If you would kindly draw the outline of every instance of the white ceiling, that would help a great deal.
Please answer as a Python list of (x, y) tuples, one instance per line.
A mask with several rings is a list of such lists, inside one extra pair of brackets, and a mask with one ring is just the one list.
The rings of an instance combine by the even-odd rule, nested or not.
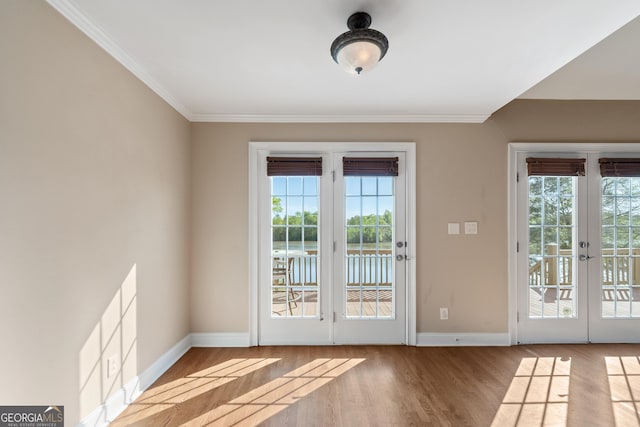
[[(481, 122), (498, 109), (525, 92), (524, 97), (567, 99), (640, 99), (640, 61), (637, 48), (640, 20), (636, 20), (608, 39), (601, 41), (640, 15), (640, 0), (540, 0), (536, 1), (490, 0), (482, 1), (397, 0), (47, 0), (53, 6), (191, 121), (329, 122)], [(368, 74), (357, 76), (346, 74), (333, 61), (328, 50), (334, 38), (345, 31), (349, 14), (364, 10), (372, 16), (372, 27), (384, 33), (390, 41), (389, 51), (379, 65)]]
[(590, 99), (613, 100), (640, 100), (640, 51), (637, 46), (640, 41), (640, 17), (635, 19), (563, 67), (523, 94), (520, 98), (543, 99)]

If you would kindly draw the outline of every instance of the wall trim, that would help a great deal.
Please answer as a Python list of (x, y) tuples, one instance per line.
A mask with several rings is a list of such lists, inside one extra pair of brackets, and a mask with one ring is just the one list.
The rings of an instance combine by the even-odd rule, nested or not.
[(170, 367), (178, 361), (192, 346), (192, 338), (190, 334), (186, 336), (169, 350), (161, 356), (148, 368), (141, 374), (139, 375), (140, 381), (140, 387), (142, 391), (147, 388), (154, 382)]
[(504, 333), (417, 333), (417, 346), (427, 347), (428, 346), (442, 347), (459, 346), (510, 346), (511, 344), (509, 331)]
[(191, 347), (250, 347), (250, 337), (249, 333), (191, 333)]
[(405, 114), (401, 115), (385, 114), (364, 115), (298, 114), (237, 114), (215, 113), (194, 113), (175, 96), (154, 78), (148, 70), (128, 53), (106, 32), (97, 26), (80, 7), (70, 0), (46, 0), (50, 5), (99, 46), (189, 121), (194, 122), (265, 123), (484, 123), (491, 114)]
[(190, 333), (162, 355), (150, 366), (139, 375), (133, 378), (86, 417), (78, 423), (77, 427), (101, 427), (106, 426), (121, 413), (145, 390), (163, 374), (174, 364), (191, 348), (192, 337)]
[(112, 37), (94, 24), (78, 6), (68, 0), (47, 0), (47, 3), (51, 6), (117, 61), (184, 117), (190, 121), (192, 114), (187, 107), (167, 90), (156, 80), (151, 75), (145, 68), (136, 61), (123, 49), (114, 41)]
[(254, 123), (484, 123), (490, 115), (484, 114), (416, 114), (412, 115), (408, 114), (400, 115), (379, 114), (365, 115), (347, 115), (311, 114), (307, 115), (293, 114), (215, 114), (195, 113), (190, 116), (190, 121), (197, 122)]

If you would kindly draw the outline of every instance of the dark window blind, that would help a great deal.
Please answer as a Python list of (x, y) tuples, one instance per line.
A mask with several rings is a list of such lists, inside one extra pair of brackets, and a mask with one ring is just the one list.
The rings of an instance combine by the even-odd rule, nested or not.
[(606, 177), (640, 177), (640, 158), (599, 158), (601, 176)]
[(322, 176), (322, 157), (267, 157), (267, 176)]
[(373, 158), (343, 157), (343, 176), (398, 176), (398, 157), (388, 158)]
[(585, 176), (585, 165), (586, 159), (570, 158), (528, 158), (526, 159), (529, 176)]

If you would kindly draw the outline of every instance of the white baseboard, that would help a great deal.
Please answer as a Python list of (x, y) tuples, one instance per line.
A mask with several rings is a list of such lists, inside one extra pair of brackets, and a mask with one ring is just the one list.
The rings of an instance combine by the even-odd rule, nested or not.
[(509, 332), (503, 333), (417, 333), (417, 346), (440, 346), (444, 347), (449, 346), (510, 346), (511, 344)]
[(249, 347), (250, 345), (249, 333), (191, 333), (191, 343), (192, 347)]
[(155, 361), (152, 365), (139, 375), (140, 391), (145, 390), (163, 374), (170, 367), (178, 361), (192, 346), (192, 337), (188, 335), (179, 342)]
[(191, 343), (192, 337), (188, 335), (166, 352), (159, 358), (148, 368), (139, 375), (135, 377), (118, 390), (101, 405), (92, 411), (89, 415), (79, 422), (78, 427), (104, 427), (118, 415), (146, 389), (174, 364), (192, 347)]
[(191, 347), (250, 347), (249, 333), (193, 333), (188, 335), (161, 356), (148, 368), (140, 374), (132, 379), (80, 422), (76, 427), (104, 427), (119, 414), (144, 391), (184, 355)]
[(106, 404), (100, 406), (93, 411), (86, 417), (77, 424), (77, 427), (103, 427), (108, 425), (108, 422), (106, 420)]

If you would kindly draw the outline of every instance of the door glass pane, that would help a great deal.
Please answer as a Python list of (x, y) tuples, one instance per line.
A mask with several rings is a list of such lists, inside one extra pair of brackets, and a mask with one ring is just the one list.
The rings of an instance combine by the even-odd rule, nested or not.
[(635, 226), (640, 225), (640, 178), (616, 177), (602, 177), (602, 198), (601, 207), (602, 229), (601, 275), (602, 317), (607, 318), (627, 318), (640, 317), (640, 230)]
[(319, 177), (278, 176), (271, 178), (271, 212), (272, 242), (271, 261), (272, 269), (271, 292), (271, 317), (318, 317), (319, 291), (318, 274), (319, 256), (318, 237)]
[(529, 318), (572, 318), (576, 316), (576, 286), (575, 273), (573, 268), (575, 260), (575, 193), (576, 177), (534, 176), (529, 178), (529, 314)]
[(395, 318), (395, 288), (393, 266), (393, 234), (394, 216), (393, 177), (368, 177), (346, 176), (345, 181), (345, 233), (346, 237), (345, 272), (345, 280), (342, 291), (346, 305), (345, 310), (346, 318)]

